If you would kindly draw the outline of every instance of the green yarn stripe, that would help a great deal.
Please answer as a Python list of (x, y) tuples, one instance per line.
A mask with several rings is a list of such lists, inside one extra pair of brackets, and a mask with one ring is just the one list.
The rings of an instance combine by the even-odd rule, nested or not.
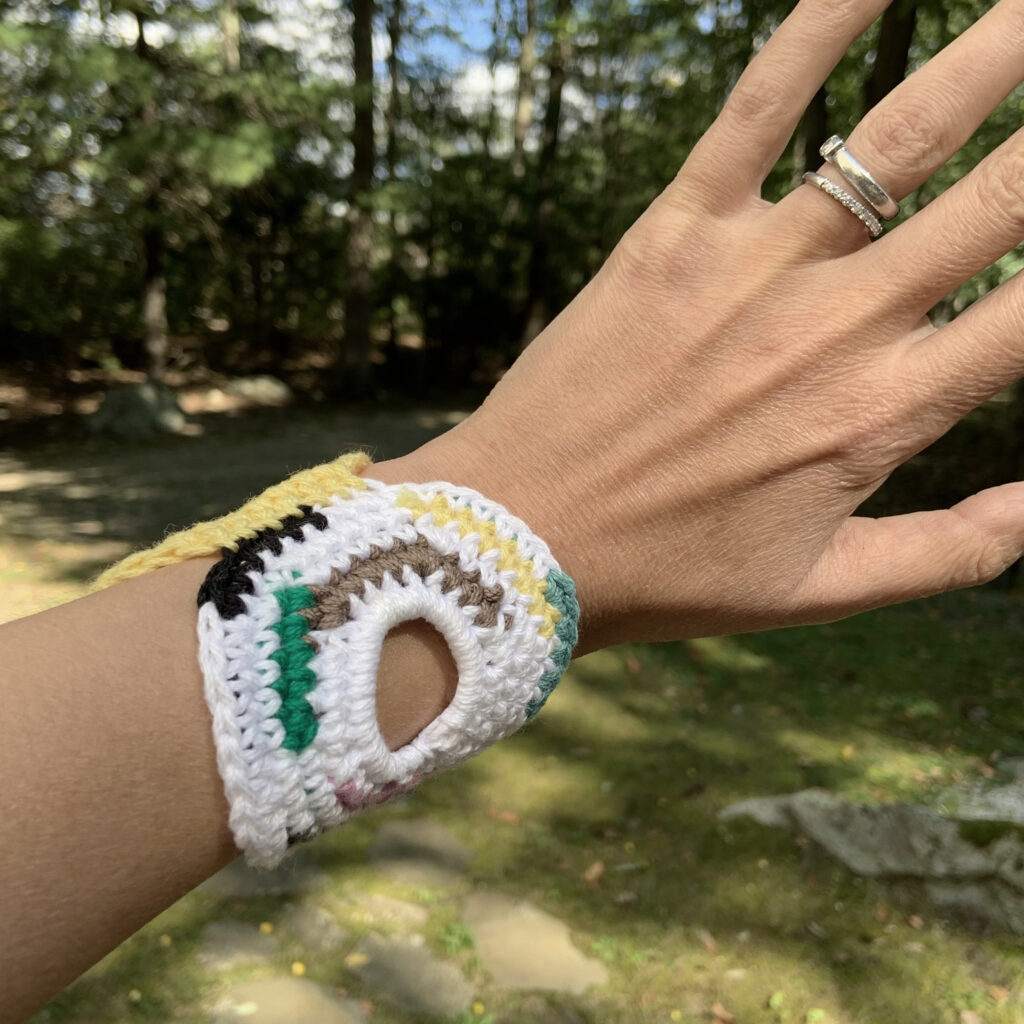
[(317, 719), (306, 697), (316, 687), (317, 679), (308, 664), (315, 654), (314, 647), (304, 640), (309, 631), (309, 622), (300, 612), (315, 605), (315, 597), (307, 587), (295, 586), (274, 593), (283, 617), (271, 628), (280, 636), (280, 647), (270, 657), (280, 666), (280, 677), (271, 687), (281, 696), (282, 704), (275, 717), (280, 719), (285, 729), (284, 748), (299, 753), (312, 742), (317, 732)]
[(538, 683), (541, 693), (540, 697), (530, 701), (526, 708), (528, 720), (532, 719), (541, 709), (562, 676), (571, 659), (572, 652), (578, 640), (578, 624), (580, 611), (576, 596), (575, 586), (571, 578), (556, 569), (548, 574), (544, 600), (561, 612), (561, 618), (555, 628), (555, 636), (561, 641), (551, 655), (555, 667), (542, 675)]

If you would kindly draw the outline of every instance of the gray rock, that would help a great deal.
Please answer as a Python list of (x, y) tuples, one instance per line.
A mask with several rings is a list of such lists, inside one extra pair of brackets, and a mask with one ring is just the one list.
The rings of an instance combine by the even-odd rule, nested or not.
[(218, 1003), (210, 1019), (212, 1024), (236, 1024), (241, 1021), (251, 1024), (364, 1024), (368, 1016), (357, 1001), (337, 998), (329, 989), (304, 979), (292, 978), (268, 978), (243, 983), (230, 988)]
[(386, 822), (380, 828), (370, 850), (369, 860), (374, 867), (397, 880), (416, 885), (448, 885), (456, 883), (466, 875), (471, 854), (443, 824), (426, 819)]
[(945, 792), (940, 799), (940, 808), (944, 814), (962, 821), (994, 821), (1024, 826), (1024, 758), (1006, 758), (999, 764), (999, 777), (994, 780), (982, 780), (962, 783)]
[(179, 433), (185, 426), (187, 421), (174, 393), (164, 385), (151, 382), (119, 386), (107, 392), (97, 410), (86, 419), (86, 426), (92, 433), (100, 433), (128, 439), (149, 437), (159, 433)]
[(287, 905), (279, 921), (280, 928), (293, 935), (305, 948), (318, 953), (331, 953), (346, 941), (347, 934), (331, 913), (320, 907), (304, 903)]
[(201, 966), (211, 969), (223, 970), (244, 964), (265, 963), (272, 959), (278, 950), (276, 940), (270, 935), (263, 935), (255, 925), (236, 921), (213, 921), (204, 928), (196, 960)]
[[(924, 807), (899, 804), (873, 806), (850, 803), (824, 790), (812, 789), (786, 795), (742, 801), (725, 808), (719, 815), (724, 820), (745, 816), (767, 825), (787, 828), (808, 837), (855, 873), (869, 877), (912, 878), (924, 881), (926, 894), (939, 906), (964, 914), (1024, 935), (1024, 842), (1019, 822), (1002, 818), (1018, 793), (990, 799), (992, 789), (971, 803), (967, 793), (968, 813), (963, 819), (944, 816)], [(982, 816), (985, 808), (997, 818)]]
[(234, 378), (226, 387), (225, 392), (258, 404), (277, 405), (286, 404), (292, 400), (292, 391), (286, 384), (277, 378), (269, 375), (258, 375), (254, 376)]
[(540, 990), (579, 994), (592, 987), (606, 984), (609, 979), (607, 967), (601, 961), (586, 957), (572, 944), (568, 927), (555, 917), (527, 902), (515, 902), (497, 893), (475, 892), (467, 898), (462, 920), (473, 934), (477, 953), (486, 968), (498, 984), (508, 988)]
[(352, 898), (351, 903), (355, 920), (368, 923), (420, 927), (426, 923), (430, 913), (421, 905), (375, 893), (373, 894), (360, 894)]
[(254, 899), (272, 896), (296, 894), (305, 892), (325, 879), (325, 874), (298, 855), (287, 858), (279, 867), (272, 870), (249, 868), (240, 857), (202, 884), (199, 890), (218, 897), (232, 899)]
[(474, 992), (455, 966), (437, 958), (423, 945), (421, 937), (389, 938), (372, 933), (360, 941), (354, 952), (357, 956), (349, 958), (349, 966), (365, 983), (375, 989), (381, 998), (413, 1013), (440, 1016), (454, 1016), (469, 1010)]

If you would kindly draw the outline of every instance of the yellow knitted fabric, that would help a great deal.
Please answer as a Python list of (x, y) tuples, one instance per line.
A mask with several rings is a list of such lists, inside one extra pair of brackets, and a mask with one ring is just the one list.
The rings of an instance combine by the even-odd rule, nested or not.
[(280, 528), (286, 516), (301, 514), (300, 505), (326, 502), (332, 495), (345, 495), (348, 489), (364, 489), (366, 485), (359, 475), (372, 463), (366, 453), (356, 452), (341, 456), (333, 461), (299, 472), (259, 494), (234, 511), (218, 519), (197, 523), (188, 529), (172, 534), (153, 547), (132, 554), (102, 573), (90, 587), (95, 591), (154, 570), (193, 558), (218, 553), (224, 548), (235, 549), (239, 539), (251, 537), (264, 527)]

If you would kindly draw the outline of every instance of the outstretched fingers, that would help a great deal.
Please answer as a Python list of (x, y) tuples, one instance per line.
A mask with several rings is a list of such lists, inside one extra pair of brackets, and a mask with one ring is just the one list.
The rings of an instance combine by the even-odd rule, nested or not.
[(828, 621), (865, 610), (989, 582), (1011, 566), (1024, 552), (1024, 483), (1013, 483), (985, 490), (946, 510), (914, 513), (879, 519), (852, 517), (840, 529), (796, 596), (807, 621)]
[(802, 114), (835, 65), (853, 43), (889, 5), (890, 0), (801, 0), (743, 73), (716, 121), (695, 147), (680, 179), (699, 182), (705, 192), (726, 204), (734, 204), (760, 194), (761, 185), (786, 146)]

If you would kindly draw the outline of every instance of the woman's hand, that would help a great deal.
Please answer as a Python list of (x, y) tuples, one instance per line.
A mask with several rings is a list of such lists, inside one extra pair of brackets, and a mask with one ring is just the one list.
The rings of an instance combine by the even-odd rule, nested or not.
[[(860, 610), (990, 580), (1015, 560), (1024, 549), (1024, 484), (1007, 485), (970, 497), (952, 509), (874, 520), (851, 514), (901, 463), (939, 437), (965, 413), (1018, 378), (1024, 364), (1024, 280), (1009, 281), (948, 326), (935, 331), (925, 316), (936, 301), (1024, 239), (1024, 133), (1016, 134), (955, 187), (873, 245), (859, 220), (815, 187), (800, 187), (774, 207), (759, 198), (762, 182), (786, 145), (805, 107), (845, 50), (888, 5), (884, 0), (802, 0), (746, 71), (724, 109), (675, 180), (628, 232), (594, 280), (521, 357), (478, 411), (449, 434), (374, 474), (389, 479), (441, 478), (464, 483), (506, 504), (543, 536), (579, 586), (586, 650), (625, 640), (680, 638), (834, 619)], [(849, 148), (891, 193), (901, 199), (939, 168), (1024, 75), (1024, 1), (1005, 0), (869, 113), (848, 141)], [(828, 166), (821, 172), (846, 185)]]

